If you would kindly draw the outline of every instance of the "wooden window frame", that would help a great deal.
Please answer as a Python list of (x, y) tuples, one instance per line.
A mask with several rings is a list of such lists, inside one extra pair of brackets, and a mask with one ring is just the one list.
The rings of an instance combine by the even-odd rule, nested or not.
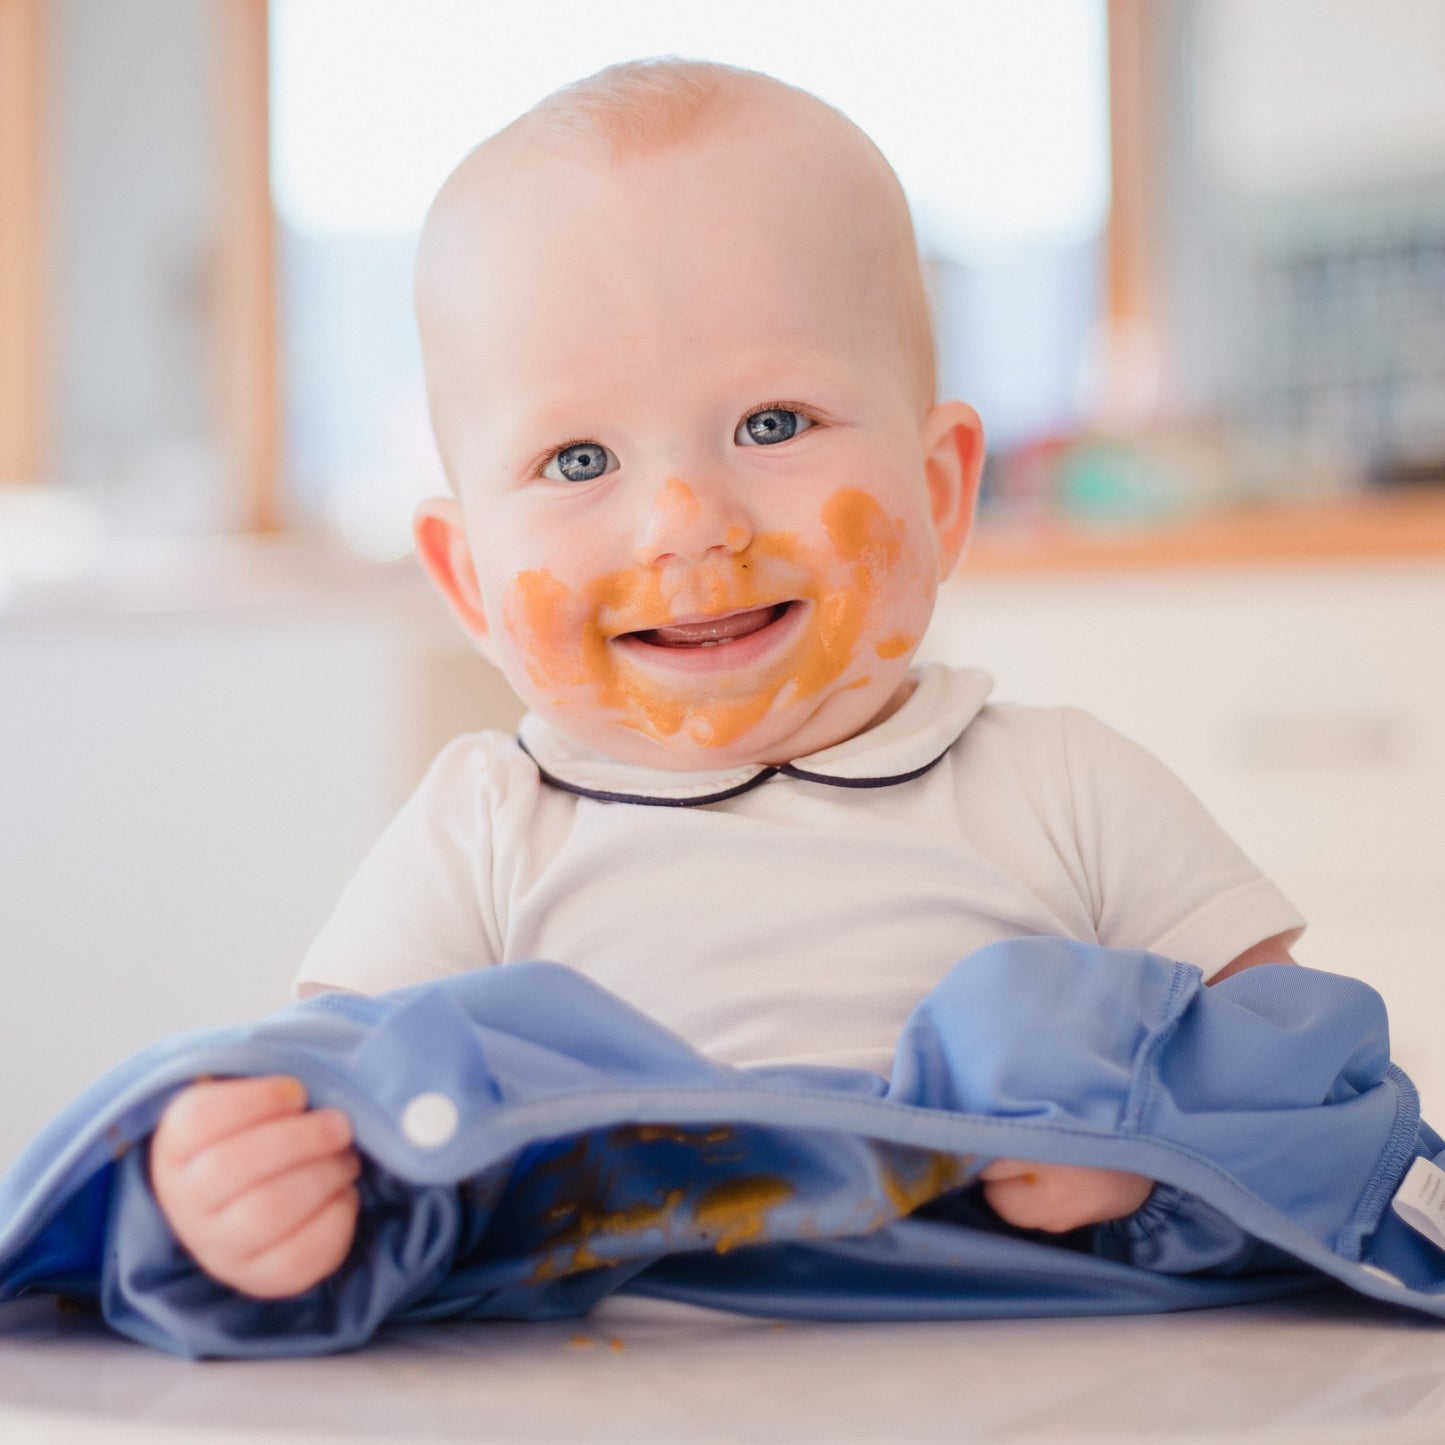
[(47, 463), (50, 396), (47, 381), (46, 289), (47, 217), (43, 157), (46, 140), (46, 67), (47, 33), (45, 0), (0, 0), (0, 484), (34, 482), (44, 475)]
[(1105, 388), (1111, 406), (1125, 424), (1143, 422), (1158, 403), (1161, 380), (1161, 298), (1157, 250), (1160, 207), (1159, 156), (1161, 118), (1158, 91), (1159, 0), (1108, 0), (1107, 13), (1111, 199), (1106, 232), (1106, 307)]
[(282, 476), (281, 388), (275, 216), (270, 183), (268, 0), (218, 0), (218, 34), (223, 197), (216, 265), (215, 362), (223, 443), (238, 528), (250, 533), (273, 533), (286, 529)]
[[(222, 190), (214, 273), (213, 356), (222, 446), (231, 498), (230, 512), (242, 532), (268, 533), (285, 529), (281, 489), (281, 422), (275, 226), (269, 175), (268, 0), (215, 0)], [(45, 477), (50, 460), (50, 277), (46, 264), (51, 232), (46, 174), (50, 142), (50, 41), (47, 0), (0, 0), (0, 307), (0, 482), (33, 482)]]

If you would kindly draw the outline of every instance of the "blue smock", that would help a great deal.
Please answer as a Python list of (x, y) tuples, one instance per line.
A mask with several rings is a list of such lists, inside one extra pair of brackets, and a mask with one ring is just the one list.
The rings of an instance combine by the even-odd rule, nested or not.
[[(504, 965), (372, 997), (326, 993), (254, 1024), (184, 1034), (154, 1045), (107, 1073), (40, 1134), (0, 1184), (0, 1301), (39, 1291), (95, 1299), (112, 1328), (159, 1348), (190, 1356), (304, 1355), (360, 1346), (383, 1324), (451, 1318), (541, 1319), (578, 1315), (617, 1290), (786, 1319), (944, 1319), (1160, 1311), (1277, 1297), (1339, 1282), (1360, 1293), (1445, 1317), (1445, 1254), (1387, 1207), (1416, 1156), (1444, 1163), (1442, 1140), (1420, 1120), (1416, 1090), (1389, 1058), (1385, 1011), (1377, 993), (1355, 980), (1291, 965), (1257, 967), (1206, 989), (1198, 969), (1147, 954), (1034, 937), (988, 946), (959, 963), (915, 1010), (900, 1037), (891, 1080), (856, 1068), (723, 1066), (575, 972), (548, 962)], [(313, 1104), (347, 1111), (364, 1161), (355, 1246), (334, 1276), (291, 1300), (256, 1301), (207, 1277), (173, 1236), (149, 1188), (146, 1141), (170, 1097), (199, 1078), (277, 1073), (300, 1077)], [(986, 1207), (971, 1180), (995, 1157), (1131, 1170), (1160, 1181), (1145, 1206), (1127, 1219), (1057, 1237), (1007, 1227)]]

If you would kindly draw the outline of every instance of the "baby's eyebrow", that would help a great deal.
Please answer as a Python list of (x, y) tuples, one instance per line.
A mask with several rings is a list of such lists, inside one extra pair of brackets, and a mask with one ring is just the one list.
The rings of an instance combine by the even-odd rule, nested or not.
[[(854, 372), (831, 352), (787, 343), (755, 359), (744, 357), (729, 365), (725, 391), (716, 402), (720, 424), (730, 424), (763, 406), (795, 404), (806, 406), (825, 420), (835, 419), (858, 383)], [(574, 442), (589, 440), (607, 444), (609, 431), (615, 435), (622, 423), (589, 401), (549, 396), (518, 412), (504, 424), (503, 451), (522, 465), (538, 455), (544, 457)]]
[(750, 365), (747, 359), (740, 360), (736, 367), (736, 386), (739, 391), (757, 390), (760, 394), (775, 390), (780, 395), (795, 395), (798, 400), (808, 399), (808, 393), (820, 389), (831, 393), (847, 387), (853, 376), (852, 370), (841, 363), (836, 353), (795, 343), (790, 346), (785, 343), (769, 347), (768, 352)]
[(596, 413), (577, 408), (550, 408), (534, 413), (524, 413), (506, 426), (502, 439), (502, 453), (522, 467), (537, 459), (544, 460), (555, 452), (578, 442), (589, 441), (606, 444), (608, 432), (615, 432), (615, 428), (605, 422), (600, 425), (588, 425), (589, 418), (595, 421)]

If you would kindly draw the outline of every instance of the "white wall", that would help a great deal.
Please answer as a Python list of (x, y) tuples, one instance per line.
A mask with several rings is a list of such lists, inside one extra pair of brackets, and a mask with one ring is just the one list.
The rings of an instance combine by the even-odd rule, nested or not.
[(418, 777), (440, 740), (466, 727), (510, 723), (513, 708), (434, 606), (373, 605), (351, 602), (0, 623), (0, 1071), (0, 1168), (42, 1122), (106, 1067), (167, 1032), (258, 1016), (286, 1003), (298, 961), (356, 863)]
[(1445, 7), (1436, 0), (1211, 0), (1194, 8), (1197, 122), (1204, 160), (1219, 188), (1240, 195), (1379, 184), (1383, 180), (1445, 174)]

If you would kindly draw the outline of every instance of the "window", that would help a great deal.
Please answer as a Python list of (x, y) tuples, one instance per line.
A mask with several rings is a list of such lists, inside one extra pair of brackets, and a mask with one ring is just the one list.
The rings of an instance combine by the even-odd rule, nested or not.
[(868, 132), (892, 162), (910, 197), (934, 300), (943, 394), (965, 396), (981, 410), (995, 449), (1073, 424), (1079, 374), (1102, 314), (1102, 234), (1109, 206), (1105, 0), (912, 0), (889, 6), (798, 0), (732, 0), (725, 6), (680, 5), (664, 0), (547, 0), (481, 5), (462, 0), (271, 0), (272, 177), (281, 235), (287, 473), (297, 522), (338, 531), (359, 550), (382, 557), (406, 551), (414, 501), (443, 485), (429, 432), (410, 306), (410, 268), (418, 227), (433, 193), (462, 154), (556, 87), (621, 59), (669, 53), (762, 69), (834, 103)]

